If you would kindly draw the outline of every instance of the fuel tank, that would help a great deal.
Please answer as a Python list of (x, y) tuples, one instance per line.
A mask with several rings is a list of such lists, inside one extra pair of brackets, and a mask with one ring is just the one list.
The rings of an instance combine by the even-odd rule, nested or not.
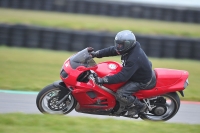
[[(114, 61), (108, 61), (100, 63), (99, 62), (97, 69), (95, 71), (98, 75), (99, 77), (103, 77), (112, 75), (116, 74), (121, 71), (122, 67), (123, 66), (119, 63)], [(123, 83), (114, 84), (108, 85), (110, 84), (104, 84), (104, 86), (114, 91), (115, 92), (116, 92), (118, 88), (125, 84), (125, 82)]]

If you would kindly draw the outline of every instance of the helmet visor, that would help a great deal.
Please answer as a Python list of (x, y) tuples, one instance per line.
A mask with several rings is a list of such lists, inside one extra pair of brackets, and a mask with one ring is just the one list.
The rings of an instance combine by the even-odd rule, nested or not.
[(118, 40), (114, 40), (114, 42), (116, 50), (120, 52), (121, 51), (124, 49), (124, 41)]

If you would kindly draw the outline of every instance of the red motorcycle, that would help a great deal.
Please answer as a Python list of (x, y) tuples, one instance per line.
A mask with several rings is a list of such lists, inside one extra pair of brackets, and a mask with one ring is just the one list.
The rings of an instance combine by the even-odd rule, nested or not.
[[(57, 114), (65, 114), (69, 113), (74, 109), (78, 112), (99, 115), (122, 116), (127, 117), (128, 110), (122, 106), (116, 98), (116, 91), (126, 83), (110, 84), (100, 85), (95, 83), (95, 76), (103, 77), (107, 75), (112, 75), (118, 73), (122, 68), (121, 64), (113, 61), (108, 61), (96, 64), (87, 48), (86, 48), (67, 59), (64, 63), (62, 67), (60, 72), (60, 76), (61, 80), (53, 83), (47, 86), (40, 91), (37, 97), (36, 102), (38, 108), (42, 113)], [(134, 94), (139, 99), (147, 105), (148, 109), (143, 113), (130, 118), (138, 118), (150, 120), (155, 121), (164, 121), (168, 120), (174, 116), (178, 112), (180, 105), (180, 99), (177, 93), (178, 91), (183, 97), (184, 95), (183, 90), (189, 85), (188, 78), (189, 74), (187, 71), (161, 68), (155, 68), (154, 70), (156, 77), (157, 81), (155, 87), (149, 90), (141, 90)]]

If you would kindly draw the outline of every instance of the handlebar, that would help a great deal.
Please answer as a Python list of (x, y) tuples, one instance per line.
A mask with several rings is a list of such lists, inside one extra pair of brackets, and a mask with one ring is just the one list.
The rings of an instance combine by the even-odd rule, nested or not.
[(94, 78), (97, 78), (99, 76), (95, 73), (92, 73)]

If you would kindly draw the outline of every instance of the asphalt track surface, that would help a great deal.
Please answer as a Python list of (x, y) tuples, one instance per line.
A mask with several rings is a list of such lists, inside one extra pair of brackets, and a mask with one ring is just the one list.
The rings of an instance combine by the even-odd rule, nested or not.
[[(27, 114), (41, 114), (37, 108), (36, 105), (36, 100), (37, 92), (30, 92), (10, 91), (6, 91), (0, 90), (0, 113), (12, 113), (19, 112)], [(178, 113), (171, 119), (166, 122), (175, 123), (181, 123), (196, 124), (200, 124), (200, 102), (193, 102), (181, 101), (181, 105)], [(101, 119), (107, 118), (111, 118), (119, 120), (133, 120), (129, 118), (119, 117), (108, 116), (94, 115), (85, 114), (76, 112), (77, 111), (73, 111), (67, 115), (72, 116), (83, 116), (88, 117), (103, 118)], [(137, 121), (142, 119), (132, 119), (136, 121)]]

